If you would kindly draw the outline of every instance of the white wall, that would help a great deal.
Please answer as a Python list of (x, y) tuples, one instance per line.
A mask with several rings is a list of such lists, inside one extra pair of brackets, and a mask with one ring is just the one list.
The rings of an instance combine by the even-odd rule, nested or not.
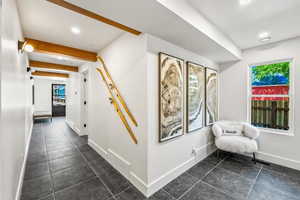
[[(147, 72), (147, 80), (148, 122), (148, 182), (148, 193), (151, 194), (185, 171), (199, 161), (215, 150), (214, 146), (212, 144), (212, 134), (209, 128), (205, 128), (189, 134), (184, 135), (167, 142), (159, 143), (159, 134), (158, 130), (159, 124), (158, 115), (159, 117), (158, 101), (159, 97), (158, 62), (158, 53), (162, 52), (184, 59), (185, 61), (189, 61), (213, 68), (218, 69), (217, 65), (211, 61), (205, 58), (162, 40), (158, 38), (148, 35)], [(194, 156), (192, 153), (193, 148), (197, 149), (198, 155)]]
[(24, 171), (24, 159), (31, 130), (32, 125), (31, 84), (26, 68), (28, 61), (26, 54), (22, 54), (18, 52), (17, 41), (23, 39), (17, 8), (15, 0), (5, 0), (2, 2), (1, 33), (1, 65), (0, 76), (1, 106), (0, 145), (0, 170), (1, 174), (0, 185), (0, 199), (7, 200), (11, 200), (15, 199), (22, 179), (22, 175)]
[(99, 63), (89, 64), (88, 90), (88, 121), (89, 143), (131, 181), (136, 183), (137, 188), (141, 184), (136, 177), (147, 183), (147, 173), (146, 169), (147, 165), (146, 147), (147, 131), (147, 83), (146, 68), (147, 64), (146, 47), (146, 39), (145, 35), (138, 36), (134, 36), (130, 34), (124, 34), (101, 51), (100, 54), (106, 63), (107, 67), (129, 108), (137, 120), (139, 126), (136, 127), (128, 120), (138, 140), (138, 145), (134, 144), (131, 139), (109, 100), (109, 94), (107, 89), (98, 72), (94, 68), (101, 65)]
[(34, 100), (35, 98), (34, 105), (34, 111), (45, 111), (51, 113), (52, 113), (52, 84), (66, 84), (66, 81), (58, 78), (53, 78), (41, 77), (35, 76), (34, 79)]
[[(214, 148), (211, 137), (212, 135), (209, 128), (186, 135), (164, 143), (158, 143), (158, 53), (161, 51), (191, 61), (211, 67), (216, 68), (219, 66), (209, 60), (164, 41), (149, 35), (134, 36), (129, 34), (124, 34), (113, 42), (99, 53), (104, 59), (109, 70), (131, 111), (138, 121), (138, 127), (134, 127), (132, 123), (128, 120), (134, 132), (138, 139), (138, 145), (133, 144), (125, 128), (108, 99), (109, 93), (102, 80), (95, 68), (101, 64), (97, 63), (88, 63), (80, 68), (89, 69), (88, 86), (88, 122), (89, 144), (94, 148), (146, 195), (150, 195), (212, 152)], [(197, 149), (198, 155), (196, 156), (192, 155), (192, 149)]]
[(300, 38), (298, 38), (289, 40), (265, 46), (255, 48), (244, 51), (243, 55), (244, 59), (239, 62), (231, 64), (225, 64), (221, 66), (222, 70), (221, 75), (221, 86), (220, 90), (221, 94), (221, 119), (240, 120), (247, 121), (247, 81), (248, 67), (250, 64), (266, 62), (283, 59), (288, 59), (293, 58), (294, 64), (294, 83), (295, 87), (294, 102), (294, 136), (286, 136), (263, 132), (261, 134), (259, 141), (259, 157), (266, 160), (299, 169), (300, 171), (300, 156), (299, 152), (300, 148), (300, 120), (300, 93), (298, 89), (300, 82), (300, 67), (299, 69), (300, 61)]
[(70, 74), (69, 78), (67, 79), (66, 94), (66, 121), (67, 123), (77, 134), (82, 135), (81, 116), (81, 112), (80, 114), (81, 108), (81, 77), (79, 73), (72, 73), (74, 74)]

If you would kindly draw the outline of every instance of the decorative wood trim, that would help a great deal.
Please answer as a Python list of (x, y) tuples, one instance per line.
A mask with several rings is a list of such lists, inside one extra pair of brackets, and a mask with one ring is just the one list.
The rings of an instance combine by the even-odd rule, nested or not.
[(37, 61), (30, 60), (29, 62), (29, 66), (32, 67), (42, 68), (49, 69), (61, 70), (73, 72), (78, 72), (78, 67), (66, 65), (50, 63)]
[(69, 74), (60, 73), (48, 72), (40, 71), (37, 71), (30, 73), (34, 76), (45, 76), (54, 77), (69, 78)]
[(29, 38), (25, 38), (25, 42), (26, 40), (28, 45), (29, 44), (33, 46), (34, 48), (34, 52), (35, 52), (58, 55), (62, 55), (78, 59), (95, 62), (98, 60), (96, 59), (97, 53), (83, 50), (65, 46), (57, 44), (46, 42)]
[(73, 11), (77, 13), (88, 17), (96, 20), (102, 22), (120, 29), (127, 32), (131, 33), (135, 35), (139, 35), (142, 33), (139, 31), (134, 29), (119, 23), (104, 17), (90, 11), (70, 3), (63, 0), (46, 0), (57, 5)]

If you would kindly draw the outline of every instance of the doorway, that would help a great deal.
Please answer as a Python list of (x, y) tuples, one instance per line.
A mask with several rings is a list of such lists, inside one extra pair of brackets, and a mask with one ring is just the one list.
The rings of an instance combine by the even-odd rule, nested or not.
[(65, 84), (52, 84), (52, 115), (53, 117), (58, 116), (65, 116), (66, 112), (66, 106), (65, 89)]

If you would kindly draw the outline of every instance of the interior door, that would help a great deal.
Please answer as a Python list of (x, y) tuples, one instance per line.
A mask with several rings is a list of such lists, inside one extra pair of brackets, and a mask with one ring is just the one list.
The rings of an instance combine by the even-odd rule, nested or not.
[(66, 110), (66, 105), (65, 88), (65, 84), (52, 84), (52, 116), (65, 116)]

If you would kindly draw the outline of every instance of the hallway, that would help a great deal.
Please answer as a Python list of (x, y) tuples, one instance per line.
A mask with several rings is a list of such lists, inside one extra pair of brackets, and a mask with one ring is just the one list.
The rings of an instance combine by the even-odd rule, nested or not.
[(80, 137), (67, 126), (63, 117), (53, 118), (53, 122), (42, 122), (34, 124), (27, 163), (22, 192), (22, 200), (36, 200), (41, 199), (46, 200), (85, 199), (107, 199), (131, 187), (128, 181), (115, 170), (102, 158), (93, 150), (87, 144), (87, 136)]
[[(35, 123), (33, 129), (23, 186), (22, 196), (21, 200), (146, 200), (146, 198), (106, 161), (87, 145), (87, 136), (80, 137), (67, 126), (65, 122), (65, 118), (60, 117), (58, 118), (53, 118), (53, 123), (45, 122)], [(221, 199), (232, 200), (250, 199), (251, 200), (279, 200), (283, 199), (288, 200), (294, 200), (299, 199), (300, 191), (300, 172), (296, 170), (290, 169), (276, 165), (264, 166), (260, 164), (254, 165), (252, 161), (243, 156), (233, 155), (229, 157), (222, 153), (220, 159), (217, 159), (215, 155), (211, 155), (168, 184), (162, 189), (149, 198), (151, 200), (173, 200), (177, 199), (188, 200), (217, 200)]]

